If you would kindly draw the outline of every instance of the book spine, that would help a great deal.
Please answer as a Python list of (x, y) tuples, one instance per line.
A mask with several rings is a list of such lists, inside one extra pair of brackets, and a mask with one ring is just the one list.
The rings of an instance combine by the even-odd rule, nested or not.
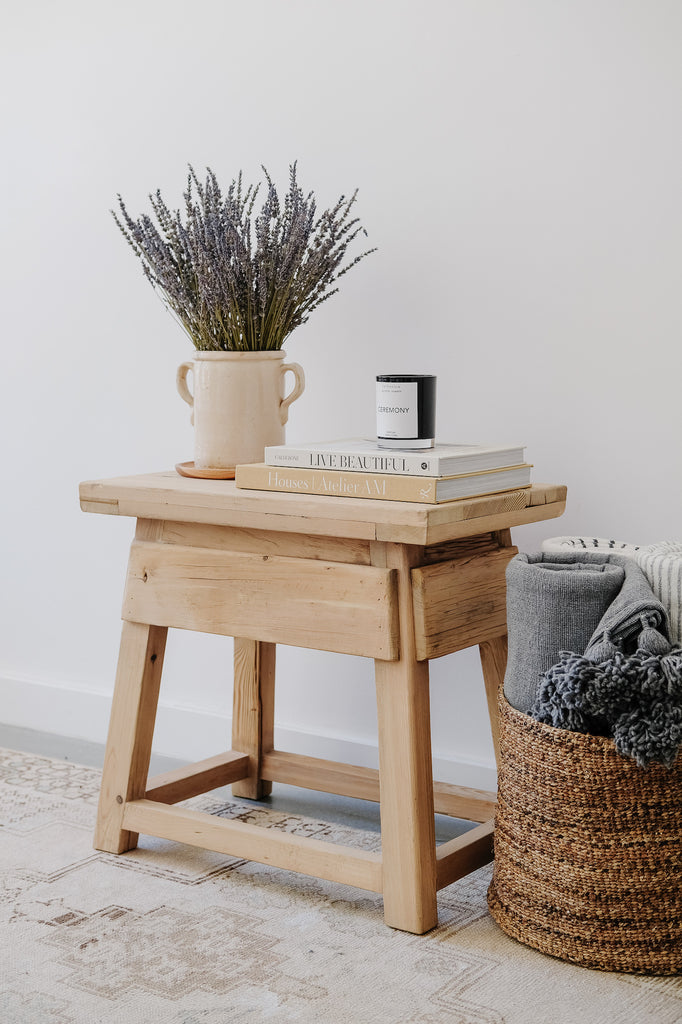
[(328, 470), (300, 469), (289, 466), (279, 467), (257, 464), (237, 465), (235, 481), (237, 487), (244, 488), (314, 495), (327, 495), (376, 499), (436, 503), (436, 481), (432, 479), (407, 478), (388, 474), (377, 474)]
[(266, 448), (264, 460), (267, 465), (276, 467), (370, 473), (423, 476), (440, 476), (441, 472), (438, 457), (422, 453), (418, 455), (392, 454), (387, 450), (386, 454), (372, 454), (360, 455), (350, 452), (320, 452), (307, 449), (288, 449), (284, 452)]

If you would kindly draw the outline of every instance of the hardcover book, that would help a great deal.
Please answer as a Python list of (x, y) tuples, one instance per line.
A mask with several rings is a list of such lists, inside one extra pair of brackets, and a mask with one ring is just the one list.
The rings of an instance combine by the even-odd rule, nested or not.
[(264, 461), (266, 465), (298, 468), (336, 470), (348, 472), (395, 474), (435, 477), (484, 471), (516, 466), (524, 462), (524, 446), (480, 443), (438, 444), (430, 448), (416, 451), (381, 448), (376, 441), (358, 438), (343, 440), (269, 446), (265, 448)]
[(269, 466), (264, 463), (237, 465), (235, 480), (236, 486), (240, 488), (322, 495), (418, 502), (431, 504), (529, 487), (531, 465), (525, 464), (489, 471), (451, 476), (425, 477), (410, 475), (353, 472)]

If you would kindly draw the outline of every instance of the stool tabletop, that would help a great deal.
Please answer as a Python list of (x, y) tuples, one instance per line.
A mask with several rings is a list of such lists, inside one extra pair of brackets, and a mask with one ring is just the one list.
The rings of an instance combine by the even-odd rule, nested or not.
[(564, 485), (534, 484), (530, 487), (488, 496), (431, 504), (332, 496), (304, 495), (237, 488), (233, 480), (209, 480), (183, 477), (172, 470), (161, 472), (81, 482), (79, 491), (82, 511), (151, 519), (263, 529), (292, 533), (427, 545), (558, 517), (565, 509), (566, 489)]

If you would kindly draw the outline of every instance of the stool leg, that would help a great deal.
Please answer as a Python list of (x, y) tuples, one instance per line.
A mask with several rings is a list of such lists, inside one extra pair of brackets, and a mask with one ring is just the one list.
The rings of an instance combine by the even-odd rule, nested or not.
[(232, 749), (250, 755), (249, 776), (232, 785), (233, 796), (258, 799), (271, 794), (272, 783), (260, 779), (261, 758), (263, 753), (274, 749), (274, 701), (276, 645), (273, 643), (234, 638), (234, 689), (232, 735)]
[(436, 877), (436, 851), (432, 769), (428, 661), (416, 661), (410, 573), (412, 561), (418, 560), (418, 555), (405, 546), (388, 544), (386, 548), (386, 566), (398, 569), (398, 587), (401, 657), (399, 661), (375, 661), (375, 675), (377, 692), (384, 917), (389, 926), (418, 934), (424, 933), (437, 925)]
[[(508, 650), (507, 635), (505, 634), (479, 644), (479, 651), (486, 693), (492, 737), (497, 764), (500, 764), (499, 743), (498, 699), (500, 689), (503, 683), (506, 666)], [(494, 532), (494, 536), (501, 548), (511, 549), (510, 556), (518, 551), (512, 544), (511, 530), (507, 528)]]
[(95, 849), (118, 854), (137, 847), (138, 834), (121, 828), (126, 802), (143, 798), (146, 788), (167, 632), (167, 628), (125, 621), (123, 625), (116, 680), (108, 734), (94, 843)]
[(486, 693), (492, 736), (497, 763), (500, 764), (499, 747), (498, 694), (503, 682), (506, 667), (508, 646), (506, 634), (480, 644), (479, 651)]

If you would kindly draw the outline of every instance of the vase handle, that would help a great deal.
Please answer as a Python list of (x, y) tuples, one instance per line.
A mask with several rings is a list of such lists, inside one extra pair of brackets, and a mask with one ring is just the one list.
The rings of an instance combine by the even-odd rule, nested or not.
[(191, 407), (191, 423), (194, 424), (194, 397), (189, 390), (187, 383), (187, 376), (189, 372), (193, 372), (194, 367), (192, 361), (185, 361), (178, 368), (176, 376), (176, 383), (178, 392), (183, 400)]
[(295, 384), (290, 394), (281, 400), (279, 409), (281, 425), (286, 425), (288, 418), (288, 411), (289, 407), (303, 392), (305, 385), (305, 378), (303, 368), (297, 363), (287, 363), (280, 366), (280, 373), (283, 378), (287, 371), (293, 372), (295, 379)]

